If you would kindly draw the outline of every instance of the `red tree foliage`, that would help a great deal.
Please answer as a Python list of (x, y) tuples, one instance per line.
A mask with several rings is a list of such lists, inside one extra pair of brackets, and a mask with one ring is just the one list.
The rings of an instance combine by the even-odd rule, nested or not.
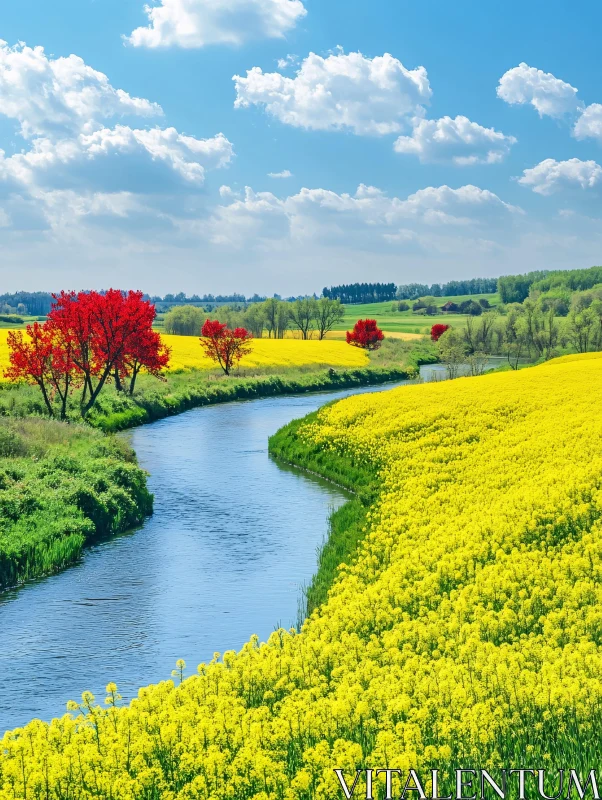
[(355, 323), (353, 331), (346, 333), (346, 339), (348, 344), (370, 350), (375, 350), (379, 348), (384, 337), (383, 331), (378, 328), (376, 320), (369, 319), (359, 320)]
[(434, 342), (438, 341), (442, 334), (449, 329), (451, 329), (449, 325), (438, 323), (440, 324), (434, 324), (431, 329), (431, 338)]
[(244, 328), (229, 329), (226, 324), (216, 320), (212, 321), (207, 319), (202, 328), (202, 336), (200, 340), (201, 345), (208, 357), (219, 364), (226, 375), (230, 374), (232, 367), (240, 361), (243, 357), (252, 351), (249, 343), (252, 338), (251, 334)]
[(26, 327), (26, 338), (21, 331), (9, 331), (7, 339), (9, 350), (9, 366), (4, 376), (13, 381), (23, 380), (40, 388), (45, 404), (50, 416), (54, 416), (54, 400), (59, 397), (60, 418), (64, 419), (66, 415), (68, 397), (78, 381), (78, 376), (75, 371), (72, 355), (73, 349), (69, 341), (65, 341), (58, 329), (48, 322), (42, 325), (37, 322)]
[(11, 366), (5, 375), (12, 380), (25, 379), (40, 386), (49, 413), (53, 416), (53, 400), (58, 395), (61, 405), (61, 416), (65, 418), (68, 394), (76, 387), (83, 387), (80, 403), (83, 416), (91, 410), (104, 386), (113, 379), (121, 389), (123, 379), (130, 378), (130, 394), (134, 389), (136, 378), (143, 367), (156, 376), (169, 363), (169, 349), (162, 344), (160, 336), (151, 329), (156, 314), (154, 306), (144, 299), (141, 292), (123, 292), (111, 289), (105, 293), (92, 292), (62, 293), (54, 297), (54, 304), (44, 325), (29, 326), (27, 330), (28, 341), (18, 332), (9, 336), (10, 361)]
[(126, 354), (124, 361), (125, 369), (119, 378), (129, 378), (129, 394), (133, 395), (137, 377), (142, 369), (154, 376), (163, 380), (161, 371), (168, 366), (170, 358), (170, 350), (162, 341), (159, 333), (148, 328), (139, 336)]

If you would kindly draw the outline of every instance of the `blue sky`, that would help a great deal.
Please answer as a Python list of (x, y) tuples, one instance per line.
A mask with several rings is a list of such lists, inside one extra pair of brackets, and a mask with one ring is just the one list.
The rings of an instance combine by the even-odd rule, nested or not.
[(573, 10), (565, 3), (424, 3), (296, 0), (160, 0), (146, 13), (143, 0), (26, 0), (3, 9), (0, 32), (0, 192), (0, 236), (4, 290), (108, 287), (141, 288), (147, 291), (306, 293), (334, 283), (367, 280), (430, 282), (548, 268), (585, 267), (600, 262), (600, 195), (602, 176), (602, 60), (599, 56), (600, 5), (588, 2)]

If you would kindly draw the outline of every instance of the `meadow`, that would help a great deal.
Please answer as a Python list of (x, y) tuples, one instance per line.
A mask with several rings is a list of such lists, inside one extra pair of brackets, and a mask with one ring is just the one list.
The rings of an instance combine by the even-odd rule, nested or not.
[[(438, 769), (444, 782), (452, 768), (470, 765), (495, 770), (499, 767), (573, 768), (581, 772), (596, 766), (600, 756), (599, 727), (602, 720), (602, 619), (600, 614), (602, 561), (601, 422), (597, 407), (602, 355), (565, 357), (527, 370), (411, 387), (345, 399), (278, 434), (271, 451), (359, 490), (346, 522), (339, 520), (338, 538), (351, 526), (357, 530), (340, 548), (341, 561), (301, 631), (278, 630), (263, 644), (253, 636), (241, 651), (218, 654), (189, 676), (185, 663), (178, 663), (173, 679), (141, 690), (130, 706), (120, 707), (118, 687), (108, 682), (105, 704), (86, 694), (50, 725), (37, 721), (4, 736), (0, 750), (0, 798), (68, 798), (246, 800), (333, 800), (342, 796), (333, 768), (343, 769), (352, 781), (356, 767)], [(379, 778), (374, 797), (386, 796)]]
[(124, 442), (104, 436), (88, 426), (63, 423), (40, 418), (13, 419), (2, 417), (0, 421), (0, 591), (21, 582), (57, 571), (78, 559), (84, 546), (101, 536), (124, 531), (141, 522), (152, 510), (152, 497), (147, 491), (145, 473), (137, 466), (134, 453)]
[[(419, 314), (412, 311), (411, 307), (414, 301), (407, 301), (410, 306), (410, 310), (402, 312), (392, 310), (395, 300), (381, 303), (377, 303), (350, 305), (345, 306), (345, 318), (335, 326), (332, 335), (340, 334), (352, 328), (356, 320), (362, 318), (376, 319), (379, 327), (387, 333), (402, 334), (427, 335), (435, 322), (463, 328), (467, 315), (440, 313), (433, 317)], [(467, 300), (487, 299), (492, 306), (499, 304), (500, 299), (498, 294), (482, 294), (480, 295), (462, 295), (436, 298), (436, 303), (439, 308), (449, 301), (459, 304)]]

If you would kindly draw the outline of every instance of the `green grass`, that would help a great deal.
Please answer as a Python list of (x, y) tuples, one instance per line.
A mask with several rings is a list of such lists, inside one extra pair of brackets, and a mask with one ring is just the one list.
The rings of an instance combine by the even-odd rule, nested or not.
[[(460, 326), (465, 325), (466, 315), (441, 313), (431, 317), (417, 314), (410, 310), (405, 312), (392, 312), (393, 300), (382, 303), (361, 304), (345, 306), (345, 316), (342, 322), (335, 327), (336, 332), (350, 330), (358, 319), (374, 318), (384, 331), (419, 334), (428, 335), (433, 324), (438, 323)], [(436, 303), (439, 307), (450, 301), (458, 304), (471, 299), (477, 301), (482, 298), (487, 299), (493, 307), (500, 302), (499, 294), (470, 295), (436, 298)], [(411, 306), (413, 301), (407, 301)]]
[(290, 369), (271, 374), (265, 372), (247, 376), (234, 374), (229, 377), (221, 375), (209, 375), (204, 371), (192, 371), (169, 376), (164, 384), (150, 378), (143, 379), (134, 397), (116, 393), (112, 388), (103, 395), (99, 403), (88, 417), (90, 424), (106, 432), (114, 432), (177, 414), (196, 407), (237, 400), (253, 399), (270, 396), (342, 389), (358, 386), (371, 385), (414, 377), (415, 369), (399, 366), (393, 367), (372, 367), (356, 369), (320, 369), (306, 370)]
[(317, 570), (309, 586), (305, 591), (305, 607), (300, 610), (300, 622), (308, 616), (327, 599), (328, 592), (337, 576), (340, 564), (352, 562), (365, 535), (367, 510), (374, 502), (378, 492), (378, 477), (375, 469), (364, 461), (358, 461), (329, 449), (327, 453), (319, 446), (309, 442), (298, 435), (300, 427), (316, 420), (318, 412), (314, 412), (302, 419), (293, 421), (281, 429), (269, 439), (269, 451), (276, 459), (317, 474), (354, 493), (354, 497), (331, 514), (329, 522), (329, 535), (319, 553)]
[[(92, 426), (107, 432), (114, 432), (170, 416), (195, 407), (234, 400), (335, 389), (374, 384), (414, 377), (420, 364), (436, 362), (437, 357), (434, 347), (428, 342), (407, 342), (391, 339), (384, 342), (382, 348), (371, 355), (371, 366), (358, 369), (331, 368), (323, 365), (309, 365), (303, 368), (238, 368), (228, 378), (219, 370), (192, 370), (168, 373), (162, 382), (151, 376), (139, 375), (134, 397), (116, 392), (114, 385), (108, 384), (87, 419)], [(1, 383), (0, 388), (0, 416), (25, 417), (33, 415), (45, 416), (45, 409), (41, 394), (37, 387)], [(68, 414), (72, 421), (80, 421), (80, 414), (74, 397)]]
[[(36, 321), (40, 320), (41, 318), (33, 316), (19, 315), (14, 315), (17, 317), (23, 321), (18, 321), (7, 319), (0, 319), (0, 329), (24, 329), (28, 324), (32, 324)], [(0, 315), (9, 317), (13, 315)]]
[(39, 418), (12, 419), (4, 417), (0, 419), (0, 590), (58, 570), (78, 560), (84, 546), (100, 536), (122, 532), (140, 523), (152, 510), (152, 497), (146, 488), (146, 474), (137, 466), (134, 453), (124, 442), (105, 436), (87, 426), (70, 424)]

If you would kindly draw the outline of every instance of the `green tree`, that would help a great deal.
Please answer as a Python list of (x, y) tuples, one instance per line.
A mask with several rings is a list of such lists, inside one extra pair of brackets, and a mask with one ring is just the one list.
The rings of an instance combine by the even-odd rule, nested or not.
[(438, 348), (441, 360), (445, 365), (448, 378), (453, 379), (459, 376), (462, 365), (466, 363), (466, 341), (462, 333), (453, 328), (450, 328), (442, 334), (437, 343)]
[(342, 321), (345, 315), (345, 310), (339, 299), (333, 300), (323, 297), (316, 302), (314, 318), (319, 340), (322, 340), (327, 332), (331, 331), (335, 324)]
[(317, 310), (317, 299), (310, 297), (299, 299), (290, 304), (290, 318), (293, 326), (301, 332), (303, 341), (311, 338), (312, 333), (315, 329), (315, 321)]
[(265, 316), (260, 303), (251, 303), (243, 314), (244, 322), (244, 327), (250, 331), (254, 338), (262, 338), (265, 325)]
[(290, 329), (290, 303), (283, 301), (279, 301), (278, 306), (276, 322), (276, 332), (277, 338), (282, 339), (287, 331)]
[(598, 318), (594, 310), (591, 306), (587, 307), (581, 307), (576, 303), (571, 309), (566, 321), (566, 334), (570, 342), (580, 354), (588, 351), (595, 340), (598, 324)]
[(171, 334), (187, 336), (200, 336), (202, 326), (206, 318), (206, 312), (201, 308), (190, 305), (174, 306), (165, 316), (164, 321), (164, 329), (167, 334)]
[(517, 371), (520, 360), (527, 352), (528, 348), (526, 328), (523, 315), (523, 310), (519, 304), (509, 306), (506, 316), (502, 318), (501, 325), (503, 351), (511, 368)]
[(268, 298), (262, 303), (260, 305), (265, 321), (265, 326), (268, 332), (268, 338), (272, 338), (272, 334), (275, 339), (277, 335), (278, 321), (279, 301), (275, 298)]

